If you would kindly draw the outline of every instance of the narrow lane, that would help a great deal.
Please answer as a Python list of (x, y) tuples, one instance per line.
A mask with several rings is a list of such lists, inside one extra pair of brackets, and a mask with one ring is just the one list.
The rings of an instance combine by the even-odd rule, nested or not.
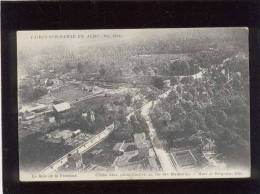
[[(156, 130), (153, 125), (151, 119), (149, 115), (150, 111), (154, 104), (156, 104), (156, 101), (154, 101), (147, 103), (142, 109), (141, 114), (144, 118), (148, 126), (150, 139), (155, 152), (159, 161), (164, 172), (176, 172), (176, 169), (169, 155), (164, 149), (162, 143), (158, 137)], [(165, 95), (167, 96), (167, 92)]]

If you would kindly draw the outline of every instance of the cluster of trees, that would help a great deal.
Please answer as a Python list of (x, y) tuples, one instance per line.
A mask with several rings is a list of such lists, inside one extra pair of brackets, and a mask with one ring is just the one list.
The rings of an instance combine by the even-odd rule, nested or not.
[(118, 104), (119, 109), (117, 110), (113, 110), (114, 120), (116, 124), (116, 129), (114, 133), (115, 138), (122, 140), (123, 139), (131, 139), (134, 133), (138, 133), (146, 131), (147, 127), (146, 121), (144, 119), (141, 115), (140, 111), (135, 112), (135, 114), (131, 115), (129, 119), (127, 119), (127, 117), (126, 110), (127, 106), (132, 106), (133, 109), (137, 109), (141, 107), (142, 100), (138, 101), (135, 101), (131, 95), (127, 94), (124, 98), (122, 102), (118, 102), (121, 104)]
[(123, 116), (119, 117), (115, 120), (115, 129), (113, 133), (114, 138), (120, 140), (120, 141), (123, 140), (127, 140), (132, 139), (132, 134), (133, 136), (134, 131), (130, 124), (127, 120), (126, 117), (121, 117)]
[(98, 71), (99, 73), (99, 78), (106, 81), (113, 82), (119, 82), (123, 80), (123, 72), (121, 68), (116, 68), (114, 63), (113, 63), (108, 66), (110, 67), (106, 67), (103, 65), (101, 65)]
[[(106, 125), (106, 121), (104, 115), (104, 113), (102, 113), (103, 109), (103, 108), (102, 104), (101, 106), (97, 106), (96, 108), (92, 108), (84, 107), (81, 109), (80, 110), (75, 108), (72, 111), (72, 118), (73, 118), (71, 122), (74, 126), (74, 127), (78, 128), (82, 130), (85, 130), (90, 133), (96, 133), (103, 130)], [(82, 113), (84, 113), (88, 116), (82, 116)]]
[[(91, 132), (95, 133), (104, 129), (104, 127), (109, 125), (113, 123), (115, 121), (117, 127), (122, 127), (122, 125), (124, 129), (126, 122), (126, 107), (127, 107), (125, 99), (129, 98), (130, 95), (127, 95), (123, 98), (109, 99), (105, 99), (108, 100), (103, 103), (87, 104), (82, 104), (78, 105), (72, 109), (73, 113), (73, 119), (72, 123), (77, 127), (81, 129), (85, 129)], [(93, 117), (94, 115), (95, 119), (93, 121)], [(91, 119), (91, 114), (93, 115)]]
[[(100, 104), (76, 107), (73, 110), (73, 117), (72, 124), (76, 127), (81, 129), (85, 129), (89, 132), (95, 133), (99, 131), (104, 129), (104, 127), (114, 122), (115, 124), (115, 129), (113, 133), (114, 138), (122, 140), (123, 139), (131, 139), (134, 132), (141, 132), (147, 129), (146, 123), (140, 114), (141, 113), (137, 113), (131, 116), (131, 118), (127, 121), (127, 114), (126, 110), (128, 106), (133, 106), (133, 96), (129, 93), (124, 96), (124, 97), (114, 100), (105, 104)], [(95, 121), (91, 120), (91, 112), (94, 113)], [(83, 113), (88, 116), (85, 117), (81, 114)]]
[(142, 88), (141, 89), (141, 94), (149, 101), (156, 100), (159, 95), (163, 93), (163, 90), (160, 89), (152, 85), (148, 86), (146, 86)]
[[(213, 79), (212, 71), (205, 75), (208, 80), (197, 85), (193, 83), (193, 88), (187, 92), (182, 92), (183, 88), (177, 88), (177, 91), (172, 91), (168, 97), (159, 103), (151, 114), (154, 126), (158, 129), (158, 135), (167, 141), (169, 147), (176, 146), (175, 144), (176, 140), (181, 138), (184, 144), (195, 146), (201, 146), (201, 141), (194, 141), (194, 135), (202, 131), (208, 137), (214, 139), (217, 151), (225, 156), (226, 160), (230, 163), (244, 164), (247, 165), (249, 161), (249, 131), (250, 126), (249, 107), (249, 92), (244, 90), (244, 88), (248, 88), (248, 62), (246, 58), (239, 55), (236, 55), (227, 60), (231, 74), (231, 78), (229, 82), (223, 81), (221, 83), (221, 76), (217, 79)], [(196, 92), (206, 91), (211, 99), (210, 103), (205, 106), (201, 106), (199, 98), (193, 99)]]
[(159, 77), (153, 77), (152, 80), (152, 85), (157, 88), (159, 89), (163, 89), (164, 87), (164, 82), (163, 78)]
[(137, 112), (130, 117), (130, 122), (129, 120), (131, 128), (133, 129), (135, 133), (139, 133), (144, 132), (146, 131), (148, 127), (146, 122), (144, 118), (142, 116), (140, 112)]
[(126, 117), (118, 117), (115, 121), (115, 130), (113, 133), (113, 134), (116, 139), (124, 140), (129, 140), (133, 138), (133, 134), (136, 133), (147, 132), (148, 127), (145, 120), (144, 119), (141, 115), (140, 112), (137, 112), (131, 116), (129, 120), (126, 119)]
[(198, 73), (199, 69), (199, 65), (196, 63), (192, 63), (188, 61), (179, 59), (180, 60), (175, 60), (170, 62), (168, 65), (168, 70), (169, 74), (174, 76), (191, 75), (197, 73)]
[(184, 137), (188, 138), (199, 130), (204, 130), (207, 128), (204, 117), (203, 113), (199, 110), (195, 108), (193, 103), (189, 101), (183, 100), (182, 99), (180, 103), (176, 104), (172, 98), (172, 102), (168, 102), (166, 101), (158, 105), (152, 113), (151, 116), (153, 120), (153, 123), (158, 130), (158, 133), (160, 137), (167, 140), (169, 147), (173, 146), (173, 140)]
[(222, 62), (228, 55), (227, 56), (225, 52), (222, 52), (218, 50), (204, 50), (206, 51), (202, 51), (195, 53), (190, 54), (192, 58), (194, 63), (201, 64), (199, 65), (203, 68), (209, 68), (213, 66), (211, 65), (216, 65), (222, 63)]
[(19, 87), (19, 96), (22, 102), (29, 102), (35, 100), (36, 100), (42, 96), (47, 94), (48, 92), (48, 90), (46, 88), (42, 87), (35, 87), (31, 84), (25, 84), (20, 86)]
[[(213, 102), (213, 104), (203, 108), (190, 101), (181, 100), (177, 105), (174, 97), (169, 101), (166, 100), (155, 108), (151, 115), (154, 125), (157, 129), (159, 137), (167, 140), (169, 147), (175, 146), (174, 141), (179, 138), (183, 138), (187, 140), (200, 131), (202, 131), (215, 140), (216, 147), (218, 152), (223, 154), (229, 162), (236, 162), (245, 164), (249, 158), (249, 128), (250, 124), (249, 111), (249, 106), (243, 96), (237, 95), (224, 97), (222, 96), (216, 96)], [(194, 141), (185, 141), (186, 144), (194, 146)], [(195, 142), (199, 147), (201, 142)]]
[[(250, 124), (249, 109), (249, 104), (247, 104), (245, 98), (240, 95), (228, 96), (225, 100), (216, 100), (214, 103), (215, 107), (210, 107), (206, 109), (206, 123), (209, 131), (211, 132), (212, 136), (215, 140), (218, 152), (224, 154), (228, 161), (243, 164), (248, 164), (249, 160), (249, 148), (250, 150), (249, 141)], [(218, 99), (223, 99), (223, 96), (218, 96)]]
[[(245, 53), (246, 52), (237, 51), (238, 48), (228, 48), (224, 47), (222, 48), (217, 48), (208, 50), (208, 49), (193, 53), (190, 53), (188, 56), (192, 59), (191, 63), (196, 64), (200, 64), (200, 67), (205, 68), (212, 68), (213, 66), (217, 66), (222, 63), (224, 62), (226, 66), (227, 65), (228, 65), (231, 71), (238, 71), (248, 73), (248, 62), (248, 58)], [(247, 75), (249, 74), (245, 74), (245, 78)]]

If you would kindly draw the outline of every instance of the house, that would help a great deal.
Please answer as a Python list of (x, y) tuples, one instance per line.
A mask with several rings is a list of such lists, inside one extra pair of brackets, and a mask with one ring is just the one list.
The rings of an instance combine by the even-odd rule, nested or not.
[(147, 148), (151, 147), (150, 146), (149, 142), (146, 140), (146, 135), (143, 131), (142, 133), (135, 133), (134, 136), (134, 141), (138, 149)]
[(82, 130), (78, 129), (72, 132), (72, 136), (74, 137), (80, 134), (82, 132), (80, 131)]
[(103, 152), (103, 149), (96, 149), (90, 152), (92, 155), (97, 155)]
[(64, 102), (62, 103), (61, 103), (53, 105), (53, 110), (59, 113), (69, 110), (71, 107), (69, 103), (65, 102)]
[(82, 115), (82, 119), (87, 120), (88, 113), (87, 112), (83, 112)]
[(147, 141), (146, 136), (147, 135), (143, 132), (144, 133), (138, 133), (134, 134), (134, 141), (136, 145), (137, 149), (138, 147), (139, 155), (145, 156), (148, 156), (149, 154), (149, 150), (150, 146), (151, 146), (149, 141)]
[(69, 130), (65, 130), (59, 131), (61, 130), (57, 130), (53, 131), (45, 135), (48, 140), (49, 141), (55, 143), (59, 143), (63, 141), (65, 141), (71, 138), (72, 136), (72, 132)]
[(124, 144), (124, 142), (121, 143), (121, 142), (117, 143), (116, 143), (113, 148), (113, 151), (118, 152), (123, 152), (124, 150), (122, 148)]
[(166, 87), (170, 88), (171, 86), (171, 80), (170, 79), (168, 80), (164, 80), (163, 82), (165, 87)]
[(65, 102), (64, 102), (62, 103), (61, 103), (53, 105), (53, 110), (55, 118), (56, 121), (62, 124), (63, 124), (72, 120), (71, 111), (71, 107), (69, 103)]
[(55, 123), (55, 117), (49, 117), (48, 120), (49, 118), (49, 123)]

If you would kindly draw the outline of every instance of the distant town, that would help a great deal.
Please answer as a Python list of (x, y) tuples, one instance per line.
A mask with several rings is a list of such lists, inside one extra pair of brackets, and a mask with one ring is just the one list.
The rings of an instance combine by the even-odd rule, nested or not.
[(27, 172), (51, 173), (56, 172), (113, 172), (136, 171), (169, 172), (198, 171), (202, 169), (226, 169), (236, 167), (250, 168), (250, 160), (249, 73), (247, 33), (242, 29), (236, 29), (236, 34), (231, 30), (223, 30), (218, 34), (217, 30), (207, 31), (200, 29), (197, 33), (185, 35), (166, 34), (160, 35), (160, 39), (152, 38), (148, 33), (147, 38), (140, 39), (142, 33), (128, 42), (100, 43), (89, 46), (81, 46), (78, 52), (60, 46), (43, 49), (36, 54), (18, 48), (18, 122), (20, 170)]

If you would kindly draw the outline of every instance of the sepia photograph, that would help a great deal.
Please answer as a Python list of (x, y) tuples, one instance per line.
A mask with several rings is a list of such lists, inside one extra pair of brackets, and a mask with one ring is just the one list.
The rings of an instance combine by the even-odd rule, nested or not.
[(19, 175), (21, 181), (121, 180), (158, 179), (236, 178), (248, 178), (251, 174), (250, 149), (250, 104), (248, 27), (230, 27), (226, 28), (169, 28), (68, 30), (17, 31), (17, 68), (19, 163)]

